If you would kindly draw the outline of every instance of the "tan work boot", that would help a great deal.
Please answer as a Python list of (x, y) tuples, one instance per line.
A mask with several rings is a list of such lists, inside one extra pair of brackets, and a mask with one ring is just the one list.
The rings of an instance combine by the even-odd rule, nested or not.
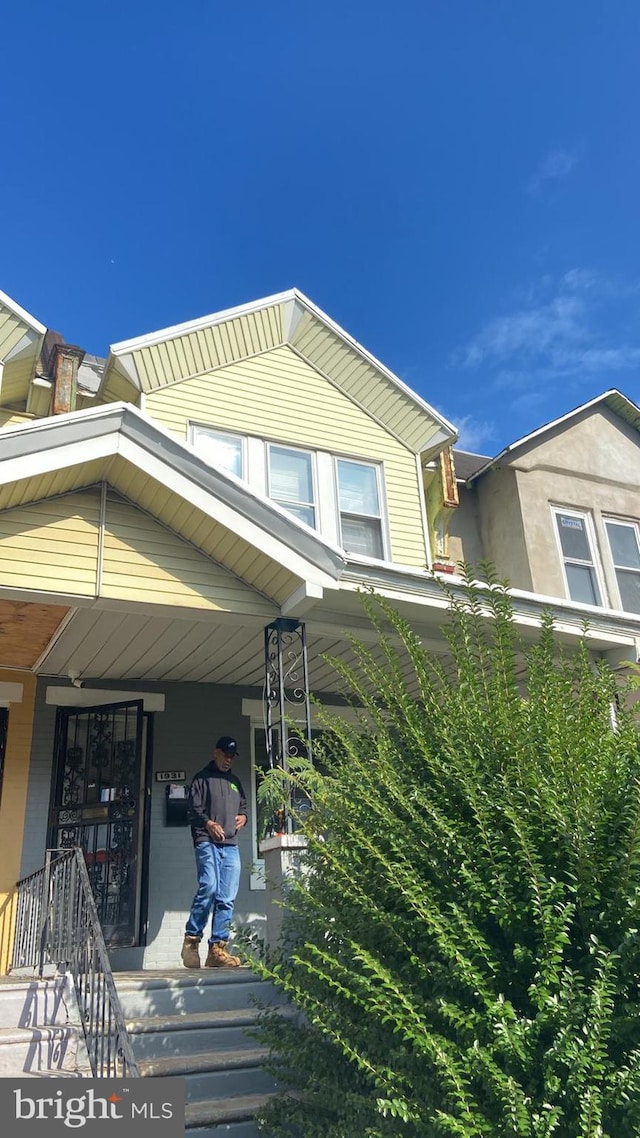
[(199, 954), (199, 949), (200, 937), (185, 935), (181, 955), (182, 962), (187, 969), (199, 969), (201, 965)]
[(205, 963), (205, 967), (237, 967), (241, 965), (240, 959), (227, 951), (228, 942), (223, 940), (210, 945), (207, 957)]

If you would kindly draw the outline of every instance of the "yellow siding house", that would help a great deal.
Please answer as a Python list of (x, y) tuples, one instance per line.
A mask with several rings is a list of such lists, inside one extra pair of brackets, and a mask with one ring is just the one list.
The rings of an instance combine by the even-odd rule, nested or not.
[[(168, 804), (167, 785), (183, 787), (208, 758), (217, 735), (232, 733), (241, 746), (238, 773), (249, 795), (251, 823), (241, 834), (243, 874), (237, 909), (238, 921), (256, 928), (265, 920), (265, 895), (256, 834), (255, 782), (274, 737), (264, 697), (271, 632), (293, 637), (290, 657), (280, 643), (284, 680), (338, 706), (341, 694), (326, 655), (350, 656), (350, 634), (371, 638), (357, 593), (372, 585), (406, 614), (426, 644), (443, 653), (443, 598), (432, 571), (446, 544), (446, 520), (457, 504), (450, 455), (456, 429), (300, 292), (291, 291), (111, 346), (107, 359), (85, 356), (0, 292), (0, 899), (3, 971), (11, 962), (14, 883), (43, 864), (46, 848), (83, 847), (114, 967), (175, 968), (193, 889), (193, 860), (188, 831)], [(591, 627), (594, 652), (632, 654), (635, 640), (623, 618), (610, 613)], [(543, 604), (535, 594), (516, 598), (516, 618), (524, 631), (538, 627)], [(582, 612), (568, 603), (562, 611), (562, 633), (571, 643), (581, 635)]]

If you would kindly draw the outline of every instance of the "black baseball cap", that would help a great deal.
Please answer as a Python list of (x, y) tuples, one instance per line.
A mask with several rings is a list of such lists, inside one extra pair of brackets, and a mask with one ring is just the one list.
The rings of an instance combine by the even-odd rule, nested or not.
[(230, 736), (221, 736), (215, 744), (215, 749), (218, 749), (230, 755), (238, 755), (238, 746), (236, 740)]

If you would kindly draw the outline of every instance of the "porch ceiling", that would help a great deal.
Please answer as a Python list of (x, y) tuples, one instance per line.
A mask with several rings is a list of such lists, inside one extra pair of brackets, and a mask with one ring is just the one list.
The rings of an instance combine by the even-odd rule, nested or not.
[(68, 614), (68, 607), (1, 599), (0, 604), (0, 667), (25, 668), (32, 668), (41, 656)]
[[(90, 686), (94, 681), (203, 682), (261, 688), (264, 680), (264, 622), (237, 618), (181, 619), (125, 611), (115, 606), (78, 609), (37, 668), (41, 675), (64, 676), (76, 671)], [(317, 693), (336, 690), (336, 671), (322, 658), (326, 654), (352, 658), (352, 651), (341, 630), (310, 624), (306, 626), (311, 689)]]
[[(153, 607), (100, 599), (91, 601), (74, 611), (39, 662), (36, 670), (43, 675), (64, 676), (73, 670), (89, 684), (106, 680), (124, 682), (205, 682), (261, 689), (264, 677), (264, 618), (257, 615), (221, 614), (215, 612), (153, 611)], [(356, 592), (346, 589), (331, 593), (310, 608), (305, 617), (310, 686), (314, 694), (341, 691), (334, 667), (325, 657), (337, 657), (348, 663), (355, 662), (350, 635), (375, 648), (377, 639)], [(450, 649), (441, 629), (447, 620), (447, 612), (429, 597), (401, 597), (391, 591), (391, 602), (417, 634), (426, 651), (447, 658)], [(589, 644), (594, 651), (625, 653), (636, 642), (626, 629), (611, 626), (607, 631), (592, 629)], [(516, 628), (523, 641), (534, 641), (539, 635), (539, 625), (522, 601), (516, 604)], [(575, 646), (583, 630), (577, 619), (569, 625), (558, 613), (558, 638)], [(272, 620), (280, 615), (274, 605)]]

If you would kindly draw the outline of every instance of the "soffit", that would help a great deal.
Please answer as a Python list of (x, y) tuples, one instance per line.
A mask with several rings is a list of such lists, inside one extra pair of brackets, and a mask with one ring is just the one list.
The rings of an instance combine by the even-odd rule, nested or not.
[(2, 364), (2, 379), (0, 387), (0, 403), (5, 406), (19, 404), (26, 400), (31, 380), (34, 374), (46, 328), (0, 291), (0, 364)]
[(203, 375), (282, 345), (288, 345), (326, 378), (371, 415), (415, 453), (433, 454), (455, 439), (455, 429), (388, 369), (300, 293), (293, 291), (227, 312), (112, 346), (99, 399), (107, 402), (113, 399), (137, 399), (140, 392), (149, 393), (197, 375)]
[[(158, 683), (187, 682), (226, 684), (260, 691), (264, 682), (264, 621), (199, 619), (174, 619), (112, 608), (78, 609), (39, 666), (39, 675), (64, 676), (71, 670), (77, 673), (90, 685), (105, 681)], [(349, 666), (356, 666), (357, 657), (343, 627), (327, 628), (309, 621), (307, 625), (307, 649), (310, 690), (315, 693), (341, 692), (342, 684), (330, 659), (338, 657)], [(383, 652), (371, 643), (375, 656), (383, 663)]]
[(0, 667), (30, 668), (34, 666), (61, 625), (70, 610), (66, 606), (52, 605), (23, 601), (0, 599), (0, 626), (2, 630), (0, 641)]
[[(38, 667), (39, 674), (62, 676), (72, 668), (90, 683), (106, 680), (157, 682), (205, 682), (261, 689), (264, 681), (264, 620), (256, 617), (210, 614), (196, 616), (151, 613), (118, 603), (98, 601), (76, 611)], [(357, 659), (350, 637), (361, 640), (383, 666), (386, 660), (376, 632), (367, 617), (360, 597), (352, 591), (342, 590), (320, 601), (305, 619), (310, 690), (315, 693), (344, 692), (331, 659), (336, 657), (349, 666), (357, 666)], [(439, 658), (450, 656), (450, 648), (442, 630), (447, 621), (447, 613), (431, 596), (431, 603), (420, 604), (420, 597), (392, 597), (392, 604), (417, 635), (425, 651)], [(525, 642), (538, 640), (540, 606), (529, 614), (526, 603), (514, 598), (517, 630)], [(613, 635), (621, 636), (622, 628), (612, 626), (591, 629), (590, 648), (605, 651), (611, 649)], [(557, 612), (559, 640), (575, 645), (582, 634), (577, 619), (570, 628), (564, 612)], [(410, 665), (402, 663), (403, 672), (410, 676)], [(413, 691), (416, 679), (410, 678)], [(529, 623), (521, 623), (529, 615)]]

